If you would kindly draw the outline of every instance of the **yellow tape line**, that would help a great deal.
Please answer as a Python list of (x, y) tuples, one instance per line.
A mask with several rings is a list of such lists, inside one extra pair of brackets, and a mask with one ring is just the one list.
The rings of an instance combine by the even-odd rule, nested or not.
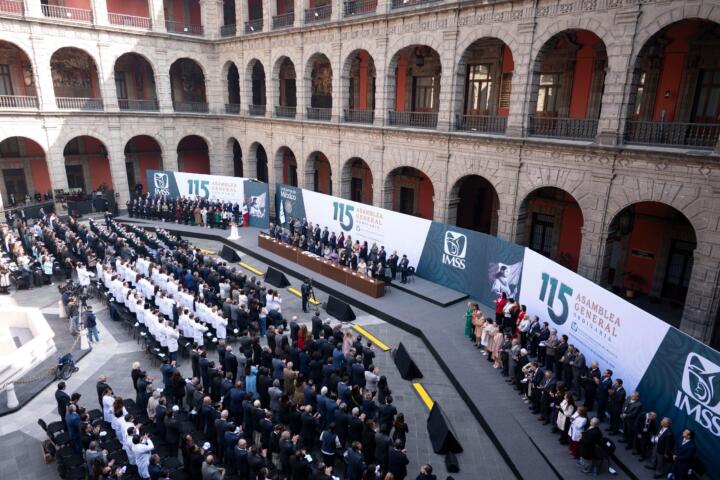
[[(288, 290), (292, 293), (301, 298), (302, 298), (302, 293), (298, 290), (292, 287), (288, 287)], [(319, 305), (322, 303), (321, 302), (311, 297), (310, 299), (309, 297), (309, 302), (314, 305)]]
[(266, 274), (265, 273), (249, 265), (244, 262), (238, 262), (241, 266), (255, 274), (260, 276), (264, 276)]
[(418, 383), (413, 383), (413, 386), (423, 402), (430, 411), (434, 404), (434, 402), (425, 389), (422, 384)]
[(200, 251), (206, 254), (213, 255), (217, 254), (217, 251), (204, 249), (201, 248)]
[(353, 325), (352, 328), (367, 338), (376, 345), (383, 351), (388, 351), (392, 349), (382, 342), (369, 332), (363, 328), (357, 325)]

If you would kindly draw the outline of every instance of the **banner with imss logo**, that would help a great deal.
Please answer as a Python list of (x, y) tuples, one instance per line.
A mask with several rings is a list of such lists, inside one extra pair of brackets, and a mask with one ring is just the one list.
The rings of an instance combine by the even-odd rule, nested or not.
[(233, 204), (246, 205), (249, 212), (250, 225), (262, 228), (267, 227), (269, 220), (268, 204), (269, 200), (268, 185), (248, 178), (180, 172), (147, 170), (147, 177), (148, 193), (152, 194), (165, 195), (172, 197), (203, 198), (210, 200)]

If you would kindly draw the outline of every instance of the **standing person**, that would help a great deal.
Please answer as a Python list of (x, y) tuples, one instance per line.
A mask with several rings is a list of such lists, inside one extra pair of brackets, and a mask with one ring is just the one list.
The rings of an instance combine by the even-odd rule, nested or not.
[(53, 271), (53, 263), (52, 259), (48, 256), (44, 256), (42, 259), (42, 268), (44, 276), (44, 283), (46, 284), (55, 285), (52, 281)]
[(609, 398), (609, 406), (610, 420), (609, 435), (618, 435), (620, 426), (622, 410), (626, 399), (626, 393), (621, 379), (616, 379), (611, 390)]
[(407, 282), (408, 273), (409, 267), (409, 261), (405, 253), (402, 257), (398, 265), (400, 269), (401, 273), (401, 283), (406, 284)]
[(694, 478), (691, 473), (692, 462), (696, 452), (696, 447), (694, 441), (694, 432), (689, 429), (685, 429), (682, 433), (682, 438), (681, 442), (676, 448), (673, 457), (674, 463), (672, 471), (673, 480), (682, 480)]
[(474, 311), (473, 302), (468, 302), (467, 308), (465, 314), (465, 336), (473, 340), (472, 316)]
[(94, 342), (99, 342), (99, 336), (97, 326), (97, 320), (91, 305), (88, 305), (86, 309), (83, 313), (83, 319), (85, 327), (87, 330), (88, 343), (92, 344), (94, 340)]
[(304, 283), (302, 284), (301, 288), (302, 304), (302, 308), (303, 312), (308, 313), (308, 303), (311, 291), (311, 287), (309, 279), (306, 279)]
[(597, 417), (600, 422), (604, 422), (610, 395), (613, 393), (612, 370), (606, 368), (601, 378), (595, 380), (597, 387)]
[(653, 452), (651, 458), (651, 464), (645, 467), (655, 471), (654, 479), (663, 477), (667, 474), (668, 466), (671, 462), (675, 445), (675, 441), (671, 426), (671, 420), (666, 417), (661, 420), (660, 425), (660, 429), (656, 436), (652, 437), (651, 442), (653, 445)]
[(398, 264), (399, 259), (396, 251), (394, 251), (391, 255), (388, 260), (388, 265), (390, 269), (391, 273), (391, 279), (394, 280), (396, 279)]
[(154, 448), (154, 444), (147, 434), (142, 437), (136, 434), (133, 438), (133, 445), (132, 450), (134, 454), (139, 476), (143, 479), (149, 479), (150, 475), (148, 470), (149, 466), (150, 457)]
[(500, 297), (495, 300), (495, 320), (498, 325), (501, 325), (504, 317), (504, 308), (507, 303), (507, 295), (505, 292), (501, 292)]
[(627, 450), (631, 449), (633, 446), (635, 435), (635, 427), (637, 420), (641, 413), (642, 409), (642, 404), (639, 400), (639, 394), (637, 391), (633, 391), (623, 404), (620, 416), (623, 429), (623, 441), (626, 445)]
[(596, 460), (598, 447), (602, 439), (602, 434), (599, 428), (600, 420), (596, 417), (591, 419), (589, 428), (583, 432), (580, 441), (580, 454), (582, 459), (583, 473), (590, 473), (591, 471), (595, 474), (597, 474), (597, 469)]
[(58, 383), (56, 392), (55, 393), (55, 397), (57, 404), (57, 410), (62, 422), (64, 423), (66, 430), (68, 427), (66, 419), (67, 408), (70, 403), (70, 396), (65, 392), (66, 384), (64, 381)]
[(472, 316), (473, 335), (474, 341), (476, 348), (481, 348), (482, 333), (485, 322), (485, 318), (479, 308), (478, 303), (473, 303), (474, 310)]
[(388, 471), (393, 474), (394, 478), (397, 480), (404, 480), (407, 475), (407, 465), (409, 464), (409, 460), (406, 454), (401, 441), (399, 439), (394, 442), (394, 447), (388, 451)]
[(583, 431), (585, 430), (587, 423), (587, 410), (584, 406), (580, 406), (572, 416), (571, 423), (568, 432), (568, 438), (569, 450), (572, 457), (579, 461), (580, 455), (580, 448), (579, 443), (581, 439)]
[(652, 440), (657, 434), (658, 430), (657, 419), (657, 414), (654, 412), (648, 412), (637, 417), (633, 431), (634, 431), (634, 448), (638, 455), (641, 462), (647, 459), (651, 452)]

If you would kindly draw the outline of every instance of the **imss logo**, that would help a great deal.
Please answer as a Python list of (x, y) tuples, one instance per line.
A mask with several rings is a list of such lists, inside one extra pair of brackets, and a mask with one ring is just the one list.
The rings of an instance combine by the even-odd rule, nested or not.
[(442, 263), (458, 269), (466, 269), (466, 264), (465, 260), (467, 248), (467, 236), (461, 233), (447, 230), (445, 234), (443, 248)]
[(155, 189), (156, 189), (156, 193), (163, 195), (169, 195), (169, 176), (165, 173), (156, 172), (153, 177)]
[(678, 390), (675, 401), (675, 407), (682, 411), (702, 427), (708, 430), (715, 436), (720, 436), (720, 366), (695, 353), (690, 353), (686, 359), (682, 382), (682, 390)]

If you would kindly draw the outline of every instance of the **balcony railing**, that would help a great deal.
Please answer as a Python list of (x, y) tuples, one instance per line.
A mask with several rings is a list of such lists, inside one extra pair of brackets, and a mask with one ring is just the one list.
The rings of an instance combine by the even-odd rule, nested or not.
[(332, 115), (332, 108), (326, 108), (306, 107), (306, 116), (308, 120), (323, 121), (331, 121)]
[(266, 105), (256, 105), (252, 104), (248, 106), (248, 111), (249, 115), (256, 116), (265, 116), (266, 112)]
[(720, 133), (720, 124), (665, 122), (633, 121), (627, 121), (625, 137), (627, 143), (653, 145), (684, 146), (702, 148), (713, 148), (717, 145)]
[(343, 7), (343, 17), (357, 16), (369, 14), (375, 14), (377, 5), (377, 0), (350, 0), (344, 2)]
[(104, 108), (102, 99), (98, 98), (86, 98), (64, 97), (56, 97), (56, 104), (59, 109), (68, 110), (97, 111), (102, 111)]
[(34, 96), (0, 95), (0, 109), (37, 109), (39, 104), (38, 103), (38, 97)]
[(280, 118), (289, 118), (294, 119), (296, 116), (297, 106), (275, 106), (275, 117)]
[(435, 2), (440, 0), (392, 0), (391, 7), (392, 9), (396, 9), (400, 8), (407, 7)]
[(200, 36), (204, 35), (204, 29), (202, 25), (192, 24), (181, 22), (166, 20), (165, 23), (167, 32), (172, 33), (188, 35)]
[(157, 100), (153, 99), (148, 100), (142, 99), (118, 99), (118, 105), (120, 110), (139, 111), (159, 111), (159, 104)]
[(235, 36), (237, 31), (236, 24), (230, 24), (228, 25), (224, 25), (220, 27), (220, 36), (223, 37), (230, 37)]
[(178, 112), (191, 113), (208, 113), (208, 104), (205, 102), (189, 102), (185, 101), (183, 102), (173, 102), (174, 111)]
[(389, 126), (402, 126), (420, 128), (436, 128), (437, 124), (438, 114), (437, 112), (401, 112), (389, 110)]
[(324, 21), (330, 19), (331, 15), (332, 9), (331, 5), (325, 5), (316, 7), (305, 9), (305, 24)]
[(17, 15), (21, 16), (24, 15), (24, 5), (23, 1), (13, 0), (0, 0), (0, 14), (8, 15)]
[(245, 22), (245, 33), (248, 34), (262, 32), (263, 28), (263, 19), (259, 18)]
[(108, 19), (110, 24), (138, 28), (147, 29), (151, 29), (152, 25), (151, 19), (147, 17), (137, 16), (108, 12)]
[(41, 5), (44, 16), (72, 21), (92, 23), (93, 19), (93, 14), (92, 10), (60, 6), (56, 5)]
[(277, 29), (291, 27), (293, 26), (295, 18), (294, 11), (292, 12), (286, 13), (272, 17), (272, 28)]
[(357, 123), (372, 124), (374, 121), (374, 110), (366, 110), (348, 109), (344, 109), (344, 122), (353, 123)]
[(225, 113), (228, 114), (236, 114), (234, 115), (240, 114), (240, 104), (225, 104)]
[(538, 136), (564, 138), (580, 140), (594, 140), (597, 135), (598, 119), (578, 118), (552, 117), (541, 117), (534, 115), (529, 115), (528, 134), (531, 136)]
[(456, 131), (463, 131), (485, 133), (501, 134), (505, 133), (507, 122), (507, 117), (503, 116), (475, 115), (456, 115)]

